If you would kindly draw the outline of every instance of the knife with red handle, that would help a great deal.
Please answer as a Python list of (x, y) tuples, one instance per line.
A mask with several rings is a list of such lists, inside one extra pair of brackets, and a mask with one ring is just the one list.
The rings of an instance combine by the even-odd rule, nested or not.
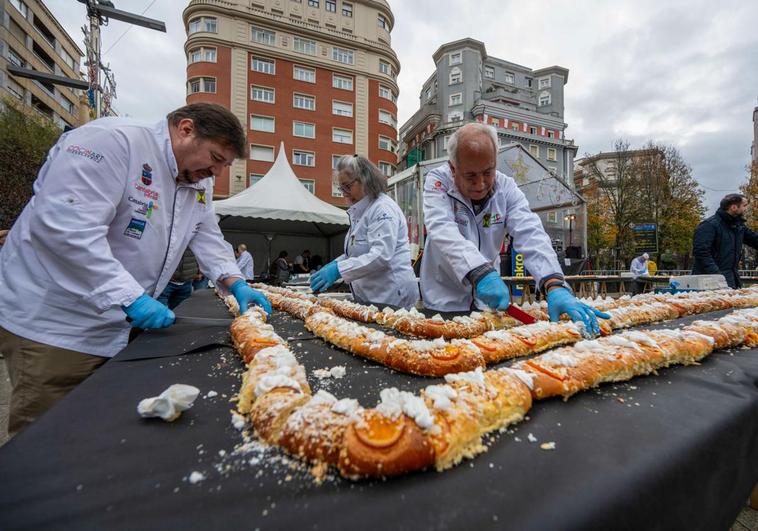
[(523, 310), (513, 304), (509, 304), (505, 311), (508, 315), (525, 324), (532, 324), (537, 322), (537, 319)]

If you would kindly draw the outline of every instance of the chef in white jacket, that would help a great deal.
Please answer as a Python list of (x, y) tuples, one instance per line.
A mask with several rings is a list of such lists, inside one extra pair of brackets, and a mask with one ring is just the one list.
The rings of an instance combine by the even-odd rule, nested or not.
[(15, 223), (0, 254), (0, 349), (8, 365), (12, 387), (9, 427), (11, 435), (22, 429), (127, 344), (131, 327), (160, 328), (174, 324), (174, 313), (155, 299), (164, 290), (188, 244), (205, 276), (231, 291), (243, 308), (256, 303), (271, 311), (266, 298), (245, 284), (231, 249), (220, 232), (212, 205), (213, 175), (219, 174), (237, 157), (245, 156), (247, 143), (243, 127), (232, 113), (218, 105), (197, 104), (180, 108), (153, 126), (118, 118), (98, 119), (62, 135), (50, 152), (33, 186), (34, 194)]
[(427, 234), (421, 268), (421, 295), (426, 308), (442, 312), (465, 311), (480, 308), (506, 309), (510, 303), (510, 291), (498, 274), (500, 263), (499, 253), (507, 233), (513, 237), (514, 246), (524, 257), (525, 265), (542, 293), (547, 296), (550, 317), (554, 322), (565, 312), (575, 321), (583, 322), (587, 331), (597, 333), (599, 329), (596, 316), (608, 316), (578, 301), (564, 281), (556, 255), (537, 215), (532, 212), (524, 195), (513, 180), (496, 170), (497, 138), (495, 130), (487, 125), (472, 123), (459, 128), (448, 141), (449, 162), (431, 171), (426, 177), (423, 196), (424, 218)]
[(411, 263), (406, 220), (398, 205), (386, 193), (386, 178), (374, 164), (361, 155), (347, 155), (338, 160), (335, 171), (340, 189), (352, 206), (348, 209), (351, 225), (345, 240), (345, 253), (313, 274), (311, 278), (311, 287), (314, 292), (325, 290), (340, 278), (349, 283), (355, 300), (362, 303), (383, 304), (406, 308), (413, 307), (419, 299), (418, 285)]

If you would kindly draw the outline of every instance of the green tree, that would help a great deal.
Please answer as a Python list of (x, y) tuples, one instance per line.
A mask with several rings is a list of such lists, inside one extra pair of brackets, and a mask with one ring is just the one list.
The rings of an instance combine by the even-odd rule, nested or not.
[(18, 108), (13, 100), (5, 100), (0, 106), (0, 167), (2, 171), (0, 178), (0, 228), (10, 228), (32, 195), (32, 184), (50, 148), (63, 132), (53, 123), (38, 116), (27, 113)]

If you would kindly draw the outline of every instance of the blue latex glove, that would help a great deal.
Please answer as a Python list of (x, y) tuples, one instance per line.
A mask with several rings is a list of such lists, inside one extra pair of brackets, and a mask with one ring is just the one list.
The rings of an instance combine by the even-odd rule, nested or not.
[(270, 317), (272, 310), (272, 306), (268, 299), (260, 292), (250, 287), (244, 279), (239, 279), (230, 287), (230, 291), (237, 301), (239, 308), (240, 315), (244, 314), (248, 309), (251, 304), (261, 306)]
[(327, 264), (311, 276), (310, 283), (311, 290), (314, 292), (324, 291), (334, 284), (341, 276), (336, 260)]
[(499, 310), (505, 310), (510, 304), (510, 293), (508, 288), (497, 273), (492, 271), (481, 278), (476, 285), (476, 296), (492, 309)]
[(126, 313), (131, 324), (134, 327), (145, 329), (153, 329), (169, 327), (175, 322), (175, 314), (168, 307), (154, 299), (145, 293), (144, 293), (127, 307), (122, 306), (122, 310)]
[(610, 319), (610, 315), (600, 311), (585, 304), (576, 299), (568, 289), (564, 288), (554, 288), (547, 294), (548, 312), (551, 321), (558, 322), (561, 314), (566, 313), (575, 322), (582, 322), (585, 327), (585, 336), (597, 335), (601, 332), (597, 319), (599, 317), (606, 319)]

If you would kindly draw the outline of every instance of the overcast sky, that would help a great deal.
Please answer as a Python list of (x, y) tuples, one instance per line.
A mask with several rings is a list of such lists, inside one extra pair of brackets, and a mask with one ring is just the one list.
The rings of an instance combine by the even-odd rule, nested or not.
[[(398, 121), (402, 125), (417, 109), (420, 86), (433, 70), (432, 54), (443, 43), (469, 37), (485, 42), (487, 54), (535, 69), (558, 64), (570, 70), (565, 90), (567, 135), (579, 145), (579, 156), (611, 149), (616, 138), (626, 138), (634, 149), (651, 140), (675, 145), (693, 169), (694, 176), (706, 190), (706, 205), (712, 212), (721, 197), (746, 180), (752, 137), (752, 111), (758, 103), (758, 2), (751, 0), (694, 0), (684, 1), (650, 0), (506, 2), (502, 0), (457, 1), (443, 0), (389, 0), (396, 20), (391, 41), (401, 63)], [(183, 51), (185, 36), (180, 14), (187, 2), (176, 0), (114, 0), (115, 7), (165, 21), (168, 31), (164, 34), (114, 21), (103, 29), (103, 63), (109, 63), (116, 75), (118, 97), (114, 105), (119, 113), (150, 121), (185, 103), (186, 62)], [(83, 49), (81, 26), (86, 23), (85, 6), (73, 0), (46, 0), (46, 5)]]

